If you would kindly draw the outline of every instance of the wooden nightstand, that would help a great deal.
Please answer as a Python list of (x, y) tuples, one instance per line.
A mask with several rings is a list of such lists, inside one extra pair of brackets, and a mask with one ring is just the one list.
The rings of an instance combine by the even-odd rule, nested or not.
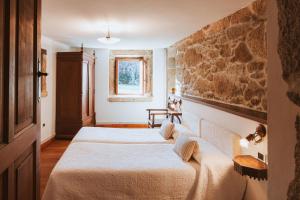
[(267, 180), (267, 168), (268, 168), (267, 164), (257, 159), (252, 156), (248, 155), (238, 155), (240, 156), (236, 156), (233, 160), (234, 164), (234, 169), (239, 173), (244, 176), (245, 175), (250, 176), (248, 177), (256, 179), (261, 180)]

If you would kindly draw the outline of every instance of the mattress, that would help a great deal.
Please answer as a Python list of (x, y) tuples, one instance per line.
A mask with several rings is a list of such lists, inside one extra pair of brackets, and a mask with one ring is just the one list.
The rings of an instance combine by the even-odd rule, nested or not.
[(153, 129), (143, 128), (137, 129), (115, 128), (90, 127), (84, 127), (80, 129), (80, 130), (75, 136), (72, 141), (73, 142), (82, 142), (115, 143), (133, 143), (137, 144), (148, 143), (171, 143), (174, 141), (170, 140), (166, 140), (160, 135), (159, 130), (161, 129)]
[(205, 142), (203, 144), (204, 151), (201, 153), (209, 155), (204, 155), (200, 165), (194, 161), (185, 162), (174, 152), (172, 144), (119, 144), (76, 142), (70, 145), (57, 164), (51, 174), (44, 193), (43, 200), (71, 200), (82, 199), (97, 200), (101, 199), (116, 200), (144, 200), (153, 200), (157, 199), (170, 200), (184, 200), (182, 199), (195, 200), (210, 199), (219, 200), (223, 199), (230, 200), (242, 199), (246, 184), (245, 179), (238, 174), (234, 172), (231, 160)]

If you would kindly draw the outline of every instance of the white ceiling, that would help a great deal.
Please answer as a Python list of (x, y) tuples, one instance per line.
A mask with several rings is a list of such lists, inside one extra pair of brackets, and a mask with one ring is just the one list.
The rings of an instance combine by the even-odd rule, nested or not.
[[(98, 48), (125, 49), (143, 49), (162, 48), (167, 47), (200, 29), (202, 27), (206, 25), (230, 14), (250, 4), (254, 0), (43, 0), (42, 19), (42, 34), (58, 41), (74, 46), (80, 46), (83, 42), (85, 47)], [(122, 41), (113, 45), (104, 45), (98, 42), (96, 38), (104, 37), (107, 31), (108, 23), (113, 37), (119, 37)]]

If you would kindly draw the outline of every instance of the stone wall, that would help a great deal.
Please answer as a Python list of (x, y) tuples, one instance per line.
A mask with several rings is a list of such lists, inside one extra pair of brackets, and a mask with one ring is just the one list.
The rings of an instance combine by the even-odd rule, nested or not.
[(176, 70), (177, 90), (181, 95), (191, 96), (247, 108), (258, 111), (267, 112), (267, 106), (266, 92), (267, 88), (266, 61), (267, 56), (266, 43), (266, 4), (265, 0), (257, 0), (247, 7), (240, 10), (233, 14), (203, 28), (197, 32), (170, 47), (177, 49), (176, 60)]

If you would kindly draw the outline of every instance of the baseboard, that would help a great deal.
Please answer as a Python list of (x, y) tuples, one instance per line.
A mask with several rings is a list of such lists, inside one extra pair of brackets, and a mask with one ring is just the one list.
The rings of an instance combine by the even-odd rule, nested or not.
[(96, 127), (100, 127), (115, 128), (148, 128), (148, 125), (146, 124), (126, 124), (124, 123), (116, 124), (110, 123), (112, 124), (105, 123), (101, 124), (103, 123), (98, 123), (97, 122)]
[(42, 141), (40, 148), (42, 152), (46, 147), (48, 147), (50, 144), (51, 143), (55, 140), (55, 136), (53, 136), (49, 138), (43, 142)]
[(55, 137), (55, 139), (68, 140), (74, 139), (72, 138), (76, 135), (69, 135), (57, 134)]

